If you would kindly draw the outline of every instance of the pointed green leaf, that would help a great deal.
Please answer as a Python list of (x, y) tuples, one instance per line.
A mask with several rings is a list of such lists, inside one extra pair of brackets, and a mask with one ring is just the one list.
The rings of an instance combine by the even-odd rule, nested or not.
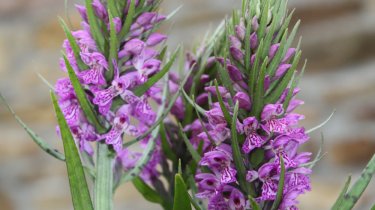
[(273, 41), (274, 45), (276, 43), (279, 43), (281, 41), (282, 37), (287, 29), (288, 29), (288, 27), (295, 10), (293, 9), (286, 19), (284, 20), (282, 25), (278, 32), (277, 36), (276, 37)]
[(227, 109), (224, 103), (220, 93), (219, 90), (219, 88), (217, 80), (214, 81), (215, 84), (217, 97), (222, 111), (225, 119), (226, 119), (227, 123), (230, 124), (231, 124), (231, 120), (232, 121), (228, 110)]
[(179, 126), (179, 130), (181, 137), (182, 135), (183, 141), (184, 141), (186, 146), (187, 146), (188, 151), (189, 151), (193, 158), (196, 163), (199, 163), (200, 159), (201, 161), (201, 157), (200, 155), (194, 148), (190, 141), (187, 137), (183, 130), (183, 129), (180, 123), (178, 124)]
[(255, 149), (255, 150), (251, 152), (250, 157), (250, 161), (251, 165), (257, 168), (263, 161), (264, 159), (265, 154), (265, 150), (261, 148), (259, 148)]
[(267, 104), (271, 103), (275, 103), (280, 97), (289, 84), (291, 80), (291, 79), (295, 73), (295, 69), (297, 68), (298, 63), (301, 56), (301, 50), (296, 56), (291, 67), (287, 72), (282, 78), (280, 81), (279, 80), (273, 89), (271, 86), (270, 90), (271, 89), (269, 93), (266, 97), (265, 101)]
[[(207, 136), (207, 137), (212, 145), (216, 145), (215, 141), (213, 140), (206, 127), (200, 115), (200, 114), (197, 109), (195, 105), (194, 106), (195, 111), (196, 109), (196, 114), (198, 118), (198, 120), (199, 120), (203, 130)], [(193, 97), (193, 101), (195, 101), (194, 95)], [(200, 154), (201, 154), (201, 152), (197, 152)], [(203, 141), (200, 142), (203, 143)]]
[(332, 210), (340, 210), (340, 207), (344, 199), (344, 197), (348, 191), (350, 184), (351, 180), (351, 176), (349, 176), (346, 181), (344, 186), (339, 196), (334, 204), (332, 208)]
[(254, 195), (254, 189), (251, 187), (249, 187), (249, 183), (246, 180), (246, 169), (244, 164), (242, 155), (240, 149), (237, 132), (237, 125), (236, 127), (238, 113), (239, 105), (237, 100), (233, 113), (233, 117), (231, 121), (231, 143), (233, 155), (233, 159), (237, 170), (237, 175), (239, 183), (242, 189), (246, 192), (252, 194), (250, 195)]
[(77, 62), (78, 66), (81, 70), (85, 70), (89, 68), (88, 67), (82, 60), (80, 56), (80, 48), (77, 43), (70, 30), (62, 18), (59, 18), (59, 20), (60, 24), (64, 31), (71, 47), (72, 49)]
[[(124, 40), (125, 36), (129, 33), (130, 28), (133, 21), (134, 16), (135, 12), (135, 0), (131, 0), (127, 15), (124, 23), (119, 35), (119, 39), (120, 41)], [(142, 6), (144, 5), (139, 4)]]
[(137, 177), (133, 179), (132, 182), (135, 187), (141, 194), (146, 200), (152, 203), (156, 203), (161, 204), (163, 203), (163, 199), (159, 196), (161, 195), (153, 189), (144, 182), (141, 178)]
[(99, 22), (97, 21), (101, 21), (96, 16), (93, 8), (92, 1), (93, 0), (85, 0), (85, 4), (87, 13), (88, 23), (89, 21), (91, 35), (92, 35), (97, 45), (98, 49), (100, 49), (101, 52), (104, 52), (104, 39), (103, 34), (100, 28), (101, 28)]
[(252, 196), (249, 196), (250, 206), (252, 210), (261, 210), (261, 209), (258, 204)]
[(190, 200), (190, 196), (187, 190), (186, 186), (182, 177), (180, 174), (176, 174), (175, 177), (174, 196), (174, 201), (173, 210), (192, 210)]
[(259, 27), (257, 31), (257, 35), (259, 39), (263, 38), (264, 34), (266, 30), (268, 19), (269, 9), (270, 3), (269, 5), (269, 0), (265, 0), (265, 2), (262, 2), (264, 6), (262, 12), (260, 19), (260, 22)]
[[(110, 23), (110, 39), (109, 56), (108, 60), (109, 64), (109, 71), (106, 72), (106, 77), (110, 82), (113, 78), (114, 74), (114, 61), (117, 61), (118, 59), (118, 46), (117, 33), (114, 24), (113, 19), (114, 17), (111, 10), (108, 11)], [(115, 0), (111, 0), (108, 2), (113, 2)]]
[(255, 58), (254, 64), (251, 69), (250, 76), (248, 83), (249, 89), (248, 91), (251, 97), (252, 99), (255, 95), (256, 83), (259, 73), (259, 66), (261, 63), (261, 55), (264, 50), (263, 44), (263, 40), (261, 40), (258, 47), (258, 51)]
[(142, 96), (146, 91), (156, 83), (167, 73), (168, 73), (172, 66), (175, 60), (180, 49), (179, 47), (174, 53), (171, 58), (163, 68), (157, 73), (153, 76), (147, 80), (147, 82), (139, 86), (134, 89), (133, 93), (138, 96)]
[(207, 111), (195, 103), (196, 102), (192, 100), (185, 91), (186, 90), (181, 89), (183, 90), (181, 91), (183, 94), (183, 95), (188, 102), (194, 107), (196, 108), (196, 111), (202, 114), (205, 114), (206, 112)]
[(166, 157), (174, 162), (177, 161), (177, 157), (176, 156), (172, 150), (170, 145), (167, 139), (167, 137), (164, 125), (163, 123), (160, 123), (160, 132), (161, 144), (163, 152), (163, 153)]
[(79, 154), (73, 137), (68, 126), (63, 114), (59, 106), (58, 107), (57, 99), (54, 93), (51, 92), (51, 96), (60, 129), (61, 137), (63, 141), (65, 157), (66, 157), (66, 163), (68, 174), (73, 205), (75, 210), (93, 210), (93, 208), (90, 196), (89, 190), (87, 185), (83, 168)]
[(23, 128), (36, 144), (43, 150), (50, 155), (61, 161), (65, 161), (65, 158), (63, 154), (61, 153), (56, 149), (52, 148), (40, 137), (30, 128), (28, 127), (14, 111), (11, 107), (6, 101), (4, 97), (0, 94), (0, 99), (8, 109), (11, 113), (19, 125), (21, 125)]
[[(114, 17), (120, 17), (120, 19), (122, 15), (121, 14), (117, 6), (117, 3), (120, 1), (112, 0), (107, 0), (107, 5), (109, 10), (110, 10), (112, 14), (112, 18), (109, 19), (112, 19)], [(124, 2), (126, 2), (125, 0)]]
[(87, 98), (86, 94), (83, 88), (80, 83), (78, 78), (66, 57), (65, 55), (64, 57), (65, 63), (69, 76), (71, 82), (76, 94), (77, 98), (82, 109), (89, 122), (94, 125), (94, 126), (97, 130), (100, 133), (104, 133), (107, 131), (106, 130), (101, 124), (97, 118), (97, 116), (94, 111), (91, 104)]
[(347, 210), (352, 209), (367, 187), (371, 180), (375, 172), (375, 156), (374, 154), (372, 158), (369, 162), (366, 167), (361, 174), (360, 178), (358, 179), (350, 189), (350, 191), (345, 194), (338, 209)]
[(281, 155), (279, 156), (281, 168), (280, 177), (278, 185), (278, 190), (276, 196), (276, 200), (274, 201), (271, 209), (273, 210), (277, 210), (278, 209), (280, 204), (282, 200), (284, 186), (285, 176), (285, 166), (283, 157)]
[(264, 84), (266, 73), (266, 69), (268, 62), (268, 55), (264, 60), (260, 70), (255, 88), (254, 99), (253, 98), (254, 104), (252, 108), (251, 113), (259, 119), (260, 119), (260, 115), (264, 105)]
[(294, 77), (291, 79), (292, 83), (290, 86), (288, 93), (284, 101), (283, 106), (284, 110), (287, 110), (289, 106), (290, 100), (292, 99), (293, 95), (293, 93), (298, 84), (300, 79), (301, 79), (304, 74), (307, 61), (306, 59), (303, 67), (297, 78), (294, 78)]

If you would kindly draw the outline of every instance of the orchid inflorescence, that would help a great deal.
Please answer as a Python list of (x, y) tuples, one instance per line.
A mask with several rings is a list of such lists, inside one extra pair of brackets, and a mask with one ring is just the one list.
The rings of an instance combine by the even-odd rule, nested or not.
[[(300, 43), (293, 45), (299, 21), (291, 29), (289, 25), (293, 12), (288, 13), (286, 0), (242, 0), (242, 9), (233, 11), (233, 15), (225, 20), (210, 37), (206, 37), (194, 51), (182, 54), (180, 48), (170, 55), (166, 45), (167, 36), (157, 31), (161, 24), (174, 15), (164, 16), (157, 11), (161, 0), (86, 0), (86, 5), (75, 5), (82, 19), (80, 30), (71, 31), (61, 18), (60, 22), (68, 39), (63, 42), (63, 55), (60, 61), (60, 68), (69, 75), (56, 81), (51, 94), (58, 120), (57, 132), (63, 140), (65, 155), (51, 148), (17, 117), (21, 124), (40, 147), (55, 157), (66, 162), (74, 208), (85, 210), (109, 210), (113, 208), (112, 194), (120, 184), (131, 181), (147, 201), (160, 204), (164, 209), (201, 209), (213, 210), (278, 209), (297, 209), (298, 196), (311, 190), (310, 176), (314, 165), (320, 157), (311, 160), (311, 152), (300, 152), (300, 146), (310, 139), (300, 122), (305, 117), (293, 111), (304, 102), (295, 98), (300, 89), (296, 86), (306, 67), (299, 65), (301, 56)], [(348, 183), (332, 209), (350, 209), (363, 191), (363, 183), (368, 183), (375, 168), (374, 159), (364, 171), (365, 176), (348, 192)], [(85, 174), (94, 182), (93, 199), (86, 182)], [(174, 65), (178, 57), (181, 65)], [(180, 74), (171, 70), (178, 67)]]

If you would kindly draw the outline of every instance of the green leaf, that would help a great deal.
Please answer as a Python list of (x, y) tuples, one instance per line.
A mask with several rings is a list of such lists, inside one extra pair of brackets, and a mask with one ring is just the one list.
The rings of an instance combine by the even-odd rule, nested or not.
[(64, 31), (71, 47), (73, 51), (75, 57), (79, 68), (82, 70), (88, 69), (88, 67), (82, 60), (80, 56), (80, 48), (77, 43), (70, 30), (62, 18), (59, 17), (59, 20), (60, 24)]
[(182, 177), (180, 174), (176, 174), (175, 177), (174, 196), (174, 201), (173, 210), (192, 210), (190, 200), (190, 196), (187, 190), (186, 186)]
[(195, 210), (202, 210), (198, 202), (189, 194), (189, 198), (191, 203), (193, 206)]
[(261, 62), (261, 55), (264, 50), (263, 44), (263, 40), (261, 40), (258, 47), (258, 51), (255, 58), (254, 64), (251, 69), (250, 76), (248, 83), (249, 89), (248, 91), (251, 96), (252, 99), (255, 95), (256, 83), (259, 73), (259, 66)]
[(244, 191), (252, 195), (254, 195), (254, 189), (250, 187), (246, 180), (246, 168), (245, 168), (241, 152), (237, 134), (237, 128), (236, 126), (238, 113), (239, 105), (237, 100), (233, 113), (233, 117), (231, 123), (231, 143), (233, 155), (233, 158), (237, 171), (238, 180), (241, 187)]
[(220, 93), (219, 90), (219, 88), (217, 80), (214, 81), (215, 84), (217, 97), (222, 111), (225, 119), (226, 119), (227, 123), (230, 124), (232, 120), (228, 110), (226, 109), (228, 108), (226, 108)]
[(59, 160), (64, 161), (65, 161), (65, 156), (56, 149), (52, 148), (40, 137), (30, 128), (27, 126), (15, 112), (11, 107), (6, 101), (4, 97), (0, 93), (0, 99), (11, 113), (19, 125), (21, 125), (23, 128), (37, 145), (43, 150), (50, 155)]
[(185, 91), (185, 90), (182, 89), (181, 91), (186, 100), (194, 107), (195, 107), (196, 111), (204, 115), (206, 112), (206, 110), (202, 108), (202, 107), (195, 103), (195, 101), (191, 99)]
[(347, 192), (349, 188), (351, 180), (351, 176), (349, 176), (346, 181), (344, 186), (338, 198), (334, 204), (332, 208), (334, 210), (339, 210), (341, 205), (342, 205), (342, 203)]
[(86, 94), (83, 88), (80, 83), (78, 78), (70, 64), (65, 55), (64, 56), (65, 63), (69, 76), (70, 80), (75, 91), (77, 98), (82, 109), (89, 122), (94, 125), (94, 126), (97, 130), (100, 133), (104, 133), (107, 131), (106, 130), (101, 124), (97, 118), (97, 116), (94, 111), (91, 104), (87, 98)]
[(137, 177), (133, 179), (132, 182), (135, 187), (142, 195), (147, 201), (154, 203), (162, 204), (163, 202), (163, 200), (159, 193), (157, 192), (146, 184), (141, 178)]
[(293, 93), (298, 84), (300, 79), (301, 79), (304, 74), (307, 61), (306, 60), (302, 69), (297, 78), (294, 78), (294, 76), (291, 80), (292, 82), (291, 84), (287, 95), (284, 101), (283, 106), (284, 110), (287, 110), (289, 106), (290, 100), (292, 99), (293, 95)]
[(179, 47), (174, 53), (171, 58), (163, 68), (157, 73), (153, 76), (147, 80), (147, 82), (139, 86), (134, 89), (133, 93), (138, 96), (142, 96), (145, 92), (157, 82), (167, 73), (168, 73), (174, 62), (180, 49)]
[(265, 0), (265, 2), (262, 2), (264, 5), (260, 19), (260, 22), (259, 27), (257, 31), (257, 35), (259, 39), (263, 38), (264, 34), (266, 30), (268, 17), (269, 9), (269, 0)]
[[(108, 11), (110, 23), (110, 41), (109, 56), (108, 60), (109, 64), (109, 71), (106, 72), (106, 76), (109, 81), (110, 81), (113, 79), (114, 73), (114, 61), (117, 61), (118, 59), (118, 46), (117, 33), (114, 25), (112, 11), (110, 10)], [(113, 2), (115, 0), (111, 0), (108, 2)]]
[(249, 14), (249, 19), (248, 17), (247, 23), (245, 37), (245, 66), (246, 72), (249, 72), (250, 70), (251, 52), (250, 39), (250, 38), (252, 26), (251, 25), (252, 21), (251, 20), (252, 16), (253, 15)]
[[(358, 179), (350, 189), (350, 191), (345, 193), (345, 194), (342, 198), (340, 194), (340, 196), (338, 201), (336, 201), (340, 204), (337, 209), (340, 210), (348, 210), (352, 209), (367, 187), (371, 180), (375, 172), (375, 156), (374, 154), (372, 158), (369, 162), (366, 167), (361, 174), (360, 178)], [(344, 191), (346, 187), (345, 185), (344, 189)], [(336, 210), (335, 208), (332, 209)]]
[(107, 0), (107, 4), (108, 8), (111, 12), (112, 14), (112, 18), (109, 19), (112, 19), (114, 17), (120, 17), (120, 19), (122, 15), (121, 14), (117, 6), (117, 2), (119, 1), (113, 0)]
[(279, 156), (281, 168), (280, 177), (278, 185), (278, 190), (276, 196), (276, 200), (274, 201), (271, 209), (273, 210), (277, 210), (282, 200), (284, 186), (285, 176), (285, 166), (283, 157), (281, 155)]
[(261, 210), (261, 209), (258, 204), (252, 196), (249, 196), (250, 206), (252, 210)]
[(97, 145), (97, 154), (96, 169), (95, 192), (95, 210), (109, 210), (113, 209), (113, 171), (112, 164), (113, 166), (114, 155), (109, 151), (108, 145), (99, 142)]
[(271, 104), (276, 102), (280, 97), (289, 84), (291, 80), (291, 79), (295, 73), (295, 69), (297, 68), (298, 63), (301, 56), (301, 50), (296, 56), (291, 67), (287, 72), (282, 78), (280, 81), (278, 81), (276, 85), (270, 90), (269, 94), (267, 94), (265, 101), (267, 104), (271, 103)]
[(286, 29), (283, 35), (281, 40), (280, 45), (275, 55), (271, 61), (267, 70), (267, 72), (270, 76), (274, 76), (274, 75), (284, 56), (287, 51), (286, 45), (288, 33), (288, 29)]
[[(194, 109), (196, 110), (196, 114), (201, 125), (203, 130), (207, 136), (207, 137), (212, 145), (216, 145), (215, 141), (213, 140), (206, 127), (198, 111), (196, 106), (194, 104)], [(193, 97), (193, 101), (195, 101), (194, 95)], [(200, 154), (201, 154), (201, 152), (197, 152)], [(203, 141), (200, 142), (203, 143)]]
[(260, 69), (259, 75), (255, 87), (254, 99), (254, 103), (251, 113), (259, 119), (260, 119), (260, 115), (264, 105), (264, 84), (266, 73), (266, 69), (268, 62), (268, 55), (264, 60), (262, 65)]
[(105, 43), (104, 38), (102, 32), (100, 28), (99, 20), (96, 16), (92, 5), (92, 0), (85, 0), (88, 22), (89, 22), (91, 35), (92, 35), (97, 45), (98, 49), (100, 49), (101, 52), (104, 52), (104, 45)]
[(160, 123), (160, 130), (161, 144), (163, 152), (163, 153), (166, 157), (174, 162), (177, 161), (177, 157), (176, 156), (172, 150), (170, 145), (167, 139), (167, 137), (164, 125), (163, 123)]
[(63, 142), (69, 181), (71, 193), (73, 204), (75, 210), (93, 210), (93, 208), (88, 187), (86, 181), (84, 171), (77, 148), (74, 139), (72, 135), (62, 112), (59, 106), (58, 107), (57, 99), (54, 93), (51, 92), (51, 96), (60, 129), (61, 135)]
[(195, 150), (193, 146), (190, 142), (190, 141), (187, 137), (185, 133), (184, 134), (183, 129), (180, 123), (178, 124), (179, 126), (179, 130), (180, 134), (182, 137), (188, 150), (192, 156), (194, 161), (198, 164), (201, 159), (201, 157), (199, 153)]
[(250, 155), (250, 161), (253, 166), (257, 168), (262, 162), (263, 162), (265, 153), (264, 149), (260, 148), (258, 148), (254, 150)]
[[(124, 21), (123, 27), (120, 32), (119, 35), (119, 40), (122, 41), (129, 32), (131, 25), (132, 24), (135, 12), (135, 0), (131, 0), (127, 15), (126, 16), (125, 23)], [(141, 6), (143, 6), (142, 4)]]

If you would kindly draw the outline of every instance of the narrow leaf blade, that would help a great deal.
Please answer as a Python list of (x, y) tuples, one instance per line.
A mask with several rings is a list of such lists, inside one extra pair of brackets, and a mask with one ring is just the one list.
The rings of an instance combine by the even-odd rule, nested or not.
[(43, 150), (50, 155), (61, 161), (65, 161), (65, 156), (56, 149), (52, 148), (40, 137), (30, 128), (27, 126), (15, 112), (11, 107), (6, 101), (2, 95), (0, 93), (0, 101), (2, 101), (11, 113), (19, 125), (21, 125), (23, 128), (36, 144)]
[(147, 201), (154, 203), (162, 204), (163, 202), (163, 200), (158, 193), (144, 182), (141, 178), (137, 177), (133, 179), (132, 182), (135, 187), (142, 195)]
[(63, 114), (59, 106), (58, 107), (57, 99), (54, 93), (51, 92), (51, 96), (60, 129), (61, 135), (63, 142), (64, 147), (64, 151), (66, 158), (66, 163), (68, 174), (72, 199), (75, 210), (92, 210), (94, 209), (92, 204), (88, 187), (86, 181), (84, 171), (80, 157), (73, 137), (68, 126)]
[(175, 187), (174, 196), (174, 201), (173, 210), (192, 210), (190, 200), (190, 196), (187, 190), (186, 186), (182, 177), (180, 174), (176, 174), (175, 177), (175, 184), (174, 189)]

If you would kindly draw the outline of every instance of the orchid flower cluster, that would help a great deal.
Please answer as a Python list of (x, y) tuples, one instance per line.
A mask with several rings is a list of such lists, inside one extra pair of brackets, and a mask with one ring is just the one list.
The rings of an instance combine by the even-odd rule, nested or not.
[[(233, 11), (233, 15), (225, 20), (210, 36), (205, 37), (195, 51), (184, 53), (178, 48), (174, 53), (169, 53), (166, 43), (167, 36), (159, 32), (160, 24), (173, 17), (175, 12), (167, 16), (159, 13), (160, 0), (85, 0), (85, 5), (75, 5), (82, 19), (81, 28), (72, 32), (62, 19), (61, 24), (67, 37), (63, 44), (63, 55), (60, 61), (60, 68), (69, 76), (57, 80), (51, 94), (58, 122), (57, 132), (63, 141), (64, 154), (52, 148), (21, 121), (17, 119), (38, 145), (49, 154), (66, 163), (74, 208), (78, 210), (113, 210), (113, 194), (122, 183), (130, 181), (147, 201), (159, 204), (166, 210), (189, 209), (225, 210), (266, 209), (297, 209), (298, 196), (311, 190), (310, 177), (313, 165), (320, 159), (319, 155), (312, 161), (310, 152), (300, 152), (300, 146), (310, 139), (307, 133), (299, 123), (305, 116), (293, 112), (304, 102), (295, 98), (300, 89), (296, 86), (305, 69), (298, 64), (301, 57), (300, 43), (292, 45), (300, 22), (289, 28), (292, 13), (288, 13), (286, 0), (242, 0), (242, 9)], [(348, 183), (332, 209), (350, 209), (358, 199), (375, 170), (375, 157), (358, 183), (348, 192)], [(94, 185), (91, 193), (85, 178), (90, 178)], [(178, 56), (181, 65), (174, 65)]]

